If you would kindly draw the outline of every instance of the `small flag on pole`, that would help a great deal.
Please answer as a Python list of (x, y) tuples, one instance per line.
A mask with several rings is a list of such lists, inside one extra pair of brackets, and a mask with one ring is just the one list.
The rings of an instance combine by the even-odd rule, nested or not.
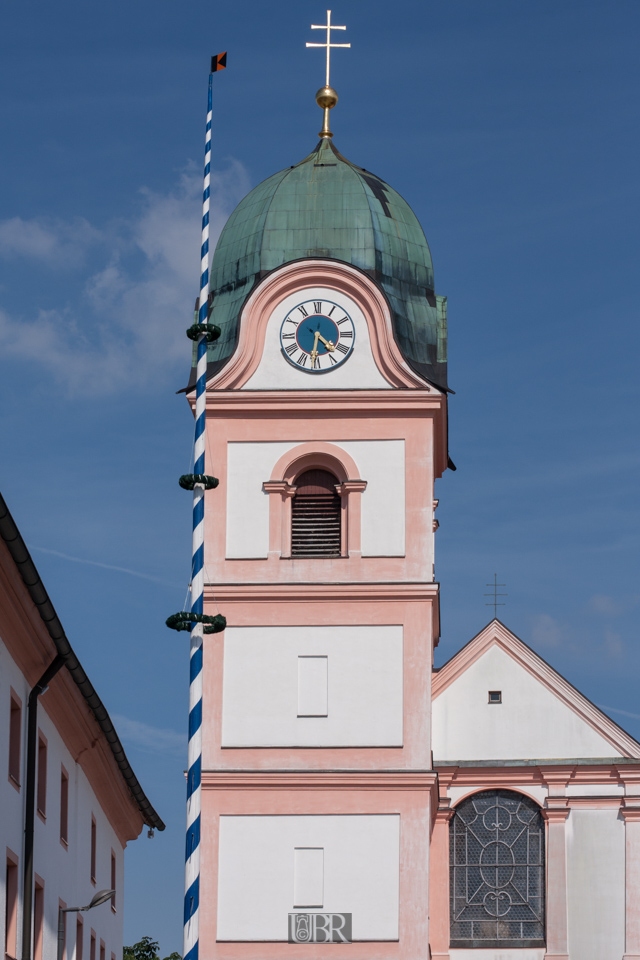
[(211, 58), (211, 74), (221, 70), (226, 68), (227, 51), (223, 52), (223, 53), (216, 55)]

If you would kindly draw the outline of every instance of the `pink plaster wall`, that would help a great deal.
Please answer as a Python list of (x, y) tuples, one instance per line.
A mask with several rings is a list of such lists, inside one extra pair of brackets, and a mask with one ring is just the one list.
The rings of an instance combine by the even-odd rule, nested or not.
[[(228, 622), (240, 626), (293, 626), (317, 623), (325, 625), (402, 624), (404, 628), (404, 744), (401, 748), (258, 748), (221, 748), (223, 664), (223, 633), (205, 638), (203, 695), (204, 709), (203, 740), (203, 770), (290, 769), (429, 769), (431, 765), (430, 748), (430, 704), (432, 648), (438, 621), (436, 584), (419, 585), (335, 585), (327, 584), (282, 586), (283, 585), (225, 586), (216, 588), (217, 605), (227, 616)], [(210, 597), (205, 590), (205, 609), (213, 609)]]
[(203, 816), (200, 933), (204, 956), (213, 960), (274, 960), (284, 953), (293, 960), (308, 960), (326, 952), (321, 945), (297, 945), (284, 943), (216, 942), (217, 877), (219, 816), (226, 814), (262, 815), (273, 814), (400, 814), (400, 917), (399, 942), (338, 944), (331, 945), (331, 957), (359, 960), (413, 960), (427, 958), (428, 926), (429, 837), (435, 778), (433, 774), (409, 775), (375, 774), (362, 775), (300, 774), (295, 775), (203, 774), (202, 811)]
[[(404, 743), (400, 748), (220, 748), (225, 635), (205, 636), (202, 793), (201, 946), (203, 956), (222, 960), (275, 958), (284, 951), (294, 960), (313, 957), (322, 947), (266, 943), (216, 943), (216, 920), (219, 815), (224, 814), (282, 814), (399, 813), (401, 817), (400, 942), (332, 946), (332, 954), (359, 960), (382, 958), (428, 958), (428, 879), (429, 845), (435, 776), (430, 771), (430, 715), (433, 648), (439, 636), (438, 584), (433, 582), (434, 482), (447, 466), (446, 396), (417, 378), (404, 361), (395, 343), (387, 303), (373, 281), (346, 265), (307, 261), (288, 265), (263, 280), (244, 308), (237, 351), (229, 363), (207, 387), (207, 472), (219, 477), (220, 487), (206, 494), (205, 529), (205, 570), (211, 584), (205, 587), (205, 613), (224, 613), (230, 626), (254, 626), (402, 624), (404, 659)], [(282, 441), (304, 445), (304, 453), (326, 454), (345, 440), (405, 440), (406, 551), (403, 557), (361, 557), (359, 549), (358, 497), (365, 495), (363, 485), (343, 489), (349, 513), (346, 556), (333, 560), (282, 558), (282, 553), (283, 491), (273, 486), (266, 491), (271, 506), (269, 558), (261, 559), (226, 559), (227, 448), (230, 442)], [(312, 379), (308, 390), (260, 391), (242, 389), (259, 365), (268, 319), (278, 302), (295, 290), (317, 284), (340, 290), (356, 301), (366, 317), (374, 360), (392, 390), (314, 390)], [(255, 480), (277, 485), (289, 480), (288, 467), (275, 459), (271, 471)], [(344, 482), (365, 481), (343, 457)]]

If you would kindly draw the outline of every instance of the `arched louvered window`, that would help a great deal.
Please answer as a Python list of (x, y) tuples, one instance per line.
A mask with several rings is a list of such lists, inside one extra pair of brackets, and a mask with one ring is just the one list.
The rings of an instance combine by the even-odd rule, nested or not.
[(450, 944), (452, 948), (480, 948), (537, 947), (545, 945), (544, 850), (544, 824), (539, 808), (534, 801), (518, 793), (506, 790), (491, 790), (474, 794), (459, 804), (450, 824), (450, 891), (451, 913)]
[(337, 478), (327, 471), (318, 469), (304, 471), (295, 481), (296, 491), (292, 501), (291, 551), (292, 557), (339, 557), (341, 553), (341, 499), (336, 490)]

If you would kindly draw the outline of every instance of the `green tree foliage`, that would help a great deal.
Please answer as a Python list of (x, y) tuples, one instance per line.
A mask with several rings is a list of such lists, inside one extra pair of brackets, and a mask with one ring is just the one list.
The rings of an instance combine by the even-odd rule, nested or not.
[[(124, 946), (123, 951), (123, 960), (160, 960), (158, 953), (159, 942), (152, 940), (149, 936), (144, 936), (140, 941), (130, 946)], [(163, 960), (182, 960), (181, 954), (174, 952)]]

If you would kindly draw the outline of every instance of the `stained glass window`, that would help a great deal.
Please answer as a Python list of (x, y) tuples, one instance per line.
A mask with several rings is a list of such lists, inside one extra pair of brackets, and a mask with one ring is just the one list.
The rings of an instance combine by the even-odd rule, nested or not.
[(538, 806), (531, 799), (515, 792), (504, 790), (490, 790), (471, 795), (458, 806), (450, 824), (450, 866), (451, 948), (532, 947), (545, 946), (544, 855), (544, 823)]

